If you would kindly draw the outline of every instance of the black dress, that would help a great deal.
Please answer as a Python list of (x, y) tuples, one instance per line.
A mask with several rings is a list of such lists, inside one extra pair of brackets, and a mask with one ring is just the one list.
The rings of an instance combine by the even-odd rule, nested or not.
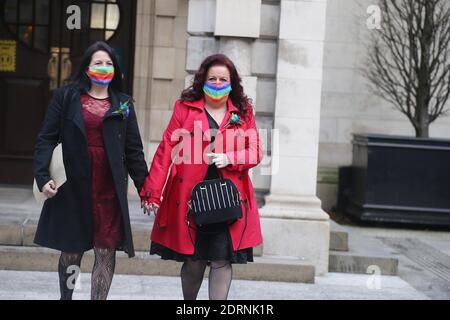
[[(150, 254), (156, 254), (165, 260), (174, 260), (182, 262), (189, 258), (194, 260), (217, 261), (221, 261), (225, 260), (233, 263), (244, 264), (248, 262), (253, 262), (253, 248), (250, 248), (234, 251), (227, 223), (219, 223), (197, 227), (197, 237), (195, 245), (195, 250), (193, 255), (185, 255), (172, 250), (160, 244), (153, 242), (151, 243)], [(205, 109), (211, 131), (211, 142), (214, 142), (215, 136), (219, 126), (210, 114)], [(219, 178), (217, 166), (210, 164), (206, 174), (204, 180), (210, 180)]]

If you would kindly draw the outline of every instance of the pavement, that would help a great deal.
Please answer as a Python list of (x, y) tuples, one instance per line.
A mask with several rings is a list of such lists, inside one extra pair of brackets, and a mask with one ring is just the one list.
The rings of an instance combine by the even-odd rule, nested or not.
[[(367, 275), (330, 273), (325, 276), (316, 278), (315, 284), (310, 284), (258, 281), (233, 280), (229, 294), (229, 300), (365, 300), (425, 300), (429, 298), (398, 277), (392, 276), (381, 276), (377, 279)], [(115, 275), (111, 287), (108, 300), (183, 300), (180, 277), (143, 276), (126, 275)], [(58, 274), (53, 272), (4, 271), (0, 271), (0, 300), (48, 300), (59, 299)], [(79, 284), (74, 290), (73, 300), (88, 300), (90, 296), (90, 274), (81, 274)], [(197, 299), (202, 300), (208, 299), (208, 280), (204, 279)]]
[[(349, 239), (369, 238), (399, 261), (397, 276), (342, 273), (329, 273), (325, 276), (315, 277), (315, 284), (240, 280), (233, 280), (229, 295), (229, 300), (383, 300), (450, 300), (450, 231), (412, 230), (404, 228), (364, 227), (352, 225), (343, 225), (342, 229), (349, 233)], [(171, 277), (115, 274), (110, 292), (109, 299), (114, 300), (140, 299), (144, 300), (182, 300), (180, 277)], [(58, 277), (56, 272), (16, 271), (0, 270), (0, 300), (18, 299), (35, 300), (59, 299)], [(29, 189), (0, 186), (0, 218), (13, 216), (35, 219), (39, 216), (40, 208), (36, 205)], [(151, 224), (153, 219), (142, 214), (138, 197), (130, 197), (130, 215), (132, 223)], [(80, 280), (80, 286), (75, 290), (74, 299), (83, 300), (90, 298), (90, 274), (82, 273)], [(200, 290), (199, 299), (208, 299), (208, 281), (206, 278)]]
[(436, 300), (450, 300), (450, 231), (444, 231), (425, 229), (420, 230), (395, 227), (376, 227), (344, 226), (351, 236), (357, 234), (377, 241), (390, 255), (398, 260), (398, 265), (397, 276), (408, 283), (417, 290), (431, 299)]

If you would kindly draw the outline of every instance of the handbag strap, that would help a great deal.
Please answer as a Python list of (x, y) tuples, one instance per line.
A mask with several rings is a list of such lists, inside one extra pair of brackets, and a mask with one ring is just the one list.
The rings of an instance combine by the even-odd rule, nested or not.
[[(223, 182), (224, 181), (224, 177), (222, 171), (218, 168), (217, 167), (214, 163), (209, 164), (208, 166), (207, 172), (208, 172), (210, 168), (208, 167), (212, 166), (213, 166), (215, 171), (216, 171), (218, 178), (210, 179), (209, 180), (219, 179)], [(204, 179), (200, 182), (209, 181)]]
[(223, 174), (215, 164), (214, 167), (220, 179), (221, 180), (223, 181), (224, 179)]

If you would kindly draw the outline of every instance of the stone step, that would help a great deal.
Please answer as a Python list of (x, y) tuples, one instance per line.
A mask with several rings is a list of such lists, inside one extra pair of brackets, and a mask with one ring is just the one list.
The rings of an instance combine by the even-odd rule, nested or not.
[(330, 232), (330, 251), (347, 251), (349, 250), (348, 243), (348, 233), (344, 231), (340, 231), (332, 230)]
[[(298, 259), (279, 258), (263, 256), (265, 257), (255, 257), (255, 262), (244, 265), (233, 265), (233, 276), (235, 279), (265, 281), (294, 282), (301, 283), (314, 283), (315, 267), (304, 263)], [(38, 247), (16, 246), (0, 246), (0, 270), (9, 270), (48, 271), (56, 272), (59, 255), (59, 251)], [(117, 253), (116, 274), (146, 275), (165, 276), (179, 276), (180, 273), (181, 263), (173, 261), (166, 261), (155, 256), (151, 256), (146, 252), (137, 252), (135, 258), (129, 259), (123, 252)], [(90, 273), (94, 260), (94, 255), (92, 250), (87, 252), (83, 258), (81, 269), (82, 272)], [(207, 271), (205, 277), (209, 276)]]
[[(3, 215), (0, 221), (0, 245), (31, 246), (36, 246), (33, 242), (38, 220), (34, 217), (30, 218), (21, 218)], [(148, 251), (150, 246), (149, 236), (152, 228), (152, 220), (147, 223), (135, 222), (132, 225), (133, 240), (136, 251)], [(348, 251), (348, 233), (344, 231), (335, 229), (333, 227), (330, 233), (330, 250), (337, 251)], [(262, 256), (263, 246), (254, 248), (254, 256)]]
[(348, 233), (346, 229), (342, 226), (330, 219), (330, 251), (347, 251), (349, 250), (348, 243), (349, 239), (348, 238)]
[[(393, 258), (388, 257), (377, 248), (380, 244), (368, 246), (363, 244), (369, 241), (359, 239), (353, 234), (349, 235), (347, 229), (331, 221), (330, 243), (329, 272), (362, 273), (366, 273), (368, 268), (373, 265), (379, 266), (381, 274), (391, 275), (397, 273), (397, 260)], [(0, 245), (7, 246), (14, 246), (35, 247), (33, 242), (37, 224), (37, 218), (35, 214), (28, 217), (11, 215), (2, 215), (0, 222)], [(133, 235), (136, 252), (144, 256), (148, 252), (150, 244), (149, 236), (152, 225), (152, 221), (141, 220), (133, 223)], [(263, 253), (263, 246), (255, 248), (254, 252), (255, 258), (261, 258)], [(349, 249), (349, 237), (353, 246)]]
[[(0, 223), (0, 245), (15, 246), (36, 246), (34, 243), (34, 236), (36, 231), (38, 220), (35, 218), (19, 218), (12, 216), (2, 216)], [(148, 252), (150, 247), (150, 238), (149, 238), (153, 222), (149, 221), (148, 223), (134, 222), (132, 225), (133, 243), (136, 251)], [(254, 248), (254, 256), (262, 256), (262, 246)]]
[(373, 238), (365, 237), (356, 232), (348, 232), (348, 237), (349, 239), (347, 252), (338, 251), (334, 250), (330, 250), (329, 261), (329, 272), (355, 273), (360, 274), (374, 273), (384, 275), (397, 275), (398, 269), (398, 259), (393, 256), (381, 241)]
[(358, 255), (353, 253), (346, 253), (335, 251), (330, 251), (329, 260), (329, 272), (349, 273), (360, 274), (369, 274), (392, 275), (397, 275), (398, 269), (398, 260), (394, 258), (379, 256)]

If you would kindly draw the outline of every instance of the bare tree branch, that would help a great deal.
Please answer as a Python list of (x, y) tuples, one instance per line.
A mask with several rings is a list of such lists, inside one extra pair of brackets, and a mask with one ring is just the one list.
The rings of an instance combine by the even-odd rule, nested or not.
[(365, 75), (369, 81), (376, 94), (393, 105), (397, 109), (408, 117), (415, 129), (417, 137), (428, 137), (429, 125), (439, 117), (447, 112), (445, 108), (450, 97), (450, 1), (446, 0), (378, 0), (383, 16), (383, 29), (374, 32), (369, 50)]

